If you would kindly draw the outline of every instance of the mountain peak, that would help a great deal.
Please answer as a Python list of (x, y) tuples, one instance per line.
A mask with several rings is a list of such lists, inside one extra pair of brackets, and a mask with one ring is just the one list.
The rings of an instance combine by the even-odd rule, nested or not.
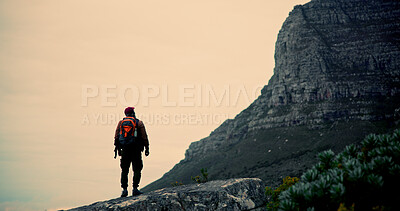
[(283, 24), (276, 41), (274, 74), (267, 85), (262, 89), (262, 93), (252, 104), (233, 119), (225, 122), (208, 137), (191, 144), (183, 160), (159, 180), (149, 185), (146, 189), (160, 188), (173, 181), (180, 180), (187, 181), (202, 168), (208, 168), (211, 178), (220, 179), (235, 177), (259, 177), (271, 184), (275, 184), (284, 176), (298, 176), (304, 168), (311, 166), (317, 153), (325, 149), (340, 150), (348, 144), (360, 142), (366, 134), (373, 132), (382, 132), (396, 125), (397, 119), (395, 113), (400, 107), (400, 2), (396, 0), (373, 0), (369, 1), (357, 0), (344, 1), (324, 0), (314, 0), (306, 4), (296, 6)]

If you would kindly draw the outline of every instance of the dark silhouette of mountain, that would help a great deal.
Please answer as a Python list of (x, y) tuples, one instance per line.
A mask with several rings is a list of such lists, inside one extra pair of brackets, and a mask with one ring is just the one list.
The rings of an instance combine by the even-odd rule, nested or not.
[(260, 177), (270, 186), (274, 186), (286, 176), (298, 176), (306, 169), (316, 162), (316, 154), (329, 148), (336, 152), (342, 150), (346, 145), (359, 142), (369, 133), (382, 133), (399, 126), (400, 106), (400, 0), (313, 0), (307, 4), (295, 6), (280, 30), (276, 44), (274, 74), (267, 85), (262, 89), (262, 94), (252, 104), (233, 119), (226, 121), (207, 137), (190, 145), (183, 160), (161, 178), (142, 189), (146, 191), (153, 190), (169, 186), (173, 182), (191, 183), (191, 176), (198, 175), (201, 168), (207, 168), (211, 179), (224, 179), (240, 177)]

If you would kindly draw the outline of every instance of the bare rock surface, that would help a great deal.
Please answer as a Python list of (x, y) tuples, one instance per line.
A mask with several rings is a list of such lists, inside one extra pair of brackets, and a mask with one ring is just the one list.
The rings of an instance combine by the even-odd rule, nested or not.
[(96, 210), (144, 210), (148, 211), (167, 210), (253, 210), (264, 206), (265, 202), (264, 190), (265, 186), (261, 180), (256, 178), (242, 178), (238, 179), (219, 180), (201, 184), (188, 185), (166, 188), (143, 194), (139, 196), (113, 199), (108, 201), (98, 202), (90, 205), (71, 209), (75, 211)]

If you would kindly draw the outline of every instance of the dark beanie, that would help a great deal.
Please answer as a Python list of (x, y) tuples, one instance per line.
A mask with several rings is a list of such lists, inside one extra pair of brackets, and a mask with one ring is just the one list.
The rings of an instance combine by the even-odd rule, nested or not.
[(127, 115), (135, 113), (134, 112), (134, 107), (127, 107), (124, 112), (126, 116)]

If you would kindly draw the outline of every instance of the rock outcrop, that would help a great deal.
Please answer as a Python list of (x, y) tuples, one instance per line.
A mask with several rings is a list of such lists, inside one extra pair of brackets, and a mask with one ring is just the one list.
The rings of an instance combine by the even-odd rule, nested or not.
[(384, 132), (385, 128), (396, 127), (400, 105), (400, 0), (313, 0), (307, 4), (295, 6), (280, 30), (276, 44), (274, 74), (262, 91), (260, 97), (232, 120), (227, 120), (207, 137), (190, 145), (183, 160), (159, 180), (144, 188), (150, 190), (166, 186), (174, 181), (189, 181), (191, 175), (197, 175), (200, 168), (208, 168), (211, 178), (221, 179), (233, 177), (260, 177), (270, 184), (277, 184), (282, 177), (299, 175), (304, 169), (312, 164), (317, 153), (325, 149), (341, 150), (347, 144), (358, 142), (367, 134), (373, 132)]
[(91, 205), (76, 208), (71, 210), (77, 211), (94, 210), (139, 210), (155, 211), (168, 210), (254, 210), (264, 206), (265, 202), (264, 188), (264, 184), (260, 179), (246, 178), (240, 179), (231, 179), (222, 181), (212, 181), (207, 183), (192, 185), (180, 186), (162, 189), (138, 196), (134, 197), (120, 198), (102, 202), (98, 202)]

